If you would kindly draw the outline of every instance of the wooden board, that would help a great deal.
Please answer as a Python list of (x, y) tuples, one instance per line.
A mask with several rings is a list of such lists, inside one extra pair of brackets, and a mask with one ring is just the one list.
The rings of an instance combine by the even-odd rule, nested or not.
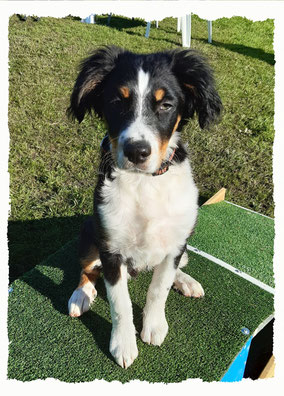
[(218, 192), (203, 204), (203, 205), (207, 205), (217, 203), (223, 201), (225, 198), (226, 189), (225, 188), (221, 188)]
[(273, 355), (272, 356), (263, 370), (259, 378), (261, 379), (272, 378), (274, 377), (275, 365), (275, 359)]

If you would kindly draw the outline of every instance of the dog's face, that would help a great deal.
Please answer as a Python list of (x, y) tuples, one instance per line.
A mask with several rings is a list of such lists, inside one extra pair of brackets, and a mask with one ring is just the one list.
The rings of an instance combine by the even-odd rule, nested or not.
[(83, 62), (73, 90), (69, 112), (81, 122), (86, 112), (93, 110), (106, 121), (111, 144), (111, 148), (114, 159), (119, 168), (152, 173), (159, 169), (162, 162), (170, 156), (178, 137), (177, 133), (188, 118), (193, 117), (194, 113), (198, 113), (200, 126), (204, 128), (217, 118), (221, 110), (221, 101), (215, 89), (211, 70), (203, 59), (193, 51), (173, 51), (144, 55), (135, 54), (116, 47), (105, 47), (98, 50)]
[[(110, 139), (117, 165), (121, 168), (137, 170), (152, 173), (158, 169), (165, 158), (168, 147), (174, 146), (175, 138), (174, 134), (181, 119), (182, 104), (184, 99), (182, 91), (174, 75), (169, 75), (167, 66), (155, 59), (153, 63), (145, 62), (146, 59), (124, 55), (124, 59), (119, 62), (106, 83), (104, 93), (104, 116), (108, 125)], [(134, 60), (138, 61), (136, 66)]]

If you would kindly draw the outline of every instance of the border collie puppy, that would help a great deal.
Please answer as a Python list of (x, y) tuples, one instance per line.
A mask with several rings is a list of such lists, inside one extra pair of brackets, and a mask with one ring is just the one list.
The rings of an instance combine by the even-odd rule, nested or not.
[(211, 69), (199, 54), (191, 50), (174, 50), (149, 54), (135, 54), (117, 47), (110, 46), (97, 49), (90, 57), (83, 61), (72, 93), (69, 113), (81, 123), (86, 113), (94, 112), (105, 119), (108, 132), (101, 145), (101, 161), (94, 196), (94, 214), (83, 224), (80, 240), (80, 260), (82, 267), (80, 283), (70, 298), (68, 305), (70, 316), (77, 317), (88, 310), (96, 295), (95, 283), (102, 269), (111, 312), (112, 328), (110, 340), (110, 351), (117, 363), (124, 368), (129, 367), (138, 355), (132, 309), (127, 284), (128, 278), (145, 269), (153, 269), (153, 276), (147, 295), (143, 316), (142, 340), (148, 344), (161, 345), (167, 335), (168, 327), (165, 315), (165, 306), (169, 290), (173, 286), (186, 296), (201, 298), (204, 294), (202, 286), (195, 280), (180, 269), (187, 264), (186, 241), (193, 230), (197, 218), (198, 206), (198, 192), (194, 182), (186, 150), (180, 139), (180, 132), (187, 119), (197, 114), (200, 126), (204, 128), (217, 119), (221, 110), (221, 101), (215, 87)]

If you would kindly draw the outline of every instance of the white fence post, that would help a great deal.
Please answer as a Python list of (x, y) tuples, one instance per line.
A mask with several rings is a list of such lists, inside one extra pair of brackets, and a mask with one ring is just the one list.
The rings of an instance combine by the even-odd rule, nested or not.
[(191, 42), (191, 14), (188, 15), (184, 16), (183, 15), (182, 20), (181, 26), (182, 30), (182, 46), (190, 48)]
[(147, 25), (145, 37), (148, 38), (150, 33), (151, 22), (147, 22)]
[(177, 32), (180, 32), (181, 30), (181, 19), (183, 18), (179, 17), (177, 19)]

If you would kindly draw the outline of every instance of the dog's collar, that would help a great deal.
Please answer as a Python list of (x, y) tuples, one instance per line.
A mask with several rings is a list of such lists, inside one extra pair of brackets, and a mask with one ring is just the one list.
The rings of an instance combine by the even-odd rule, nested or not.
[[(161, 164), (161, 166), (156, 172), (152, 173), (152, 176), (156, 176), (161, 175), (167, 172), (171, 163), (172, 159), (174, 158), (175, 152), (176, 150), (174, 149), (169, 159), (165, 161)], [(108, 135), (106, 135), (101, 142), (100, 146), (103, 153), (105, 154), (110, 152), (110, 144), (109, 140)]]

